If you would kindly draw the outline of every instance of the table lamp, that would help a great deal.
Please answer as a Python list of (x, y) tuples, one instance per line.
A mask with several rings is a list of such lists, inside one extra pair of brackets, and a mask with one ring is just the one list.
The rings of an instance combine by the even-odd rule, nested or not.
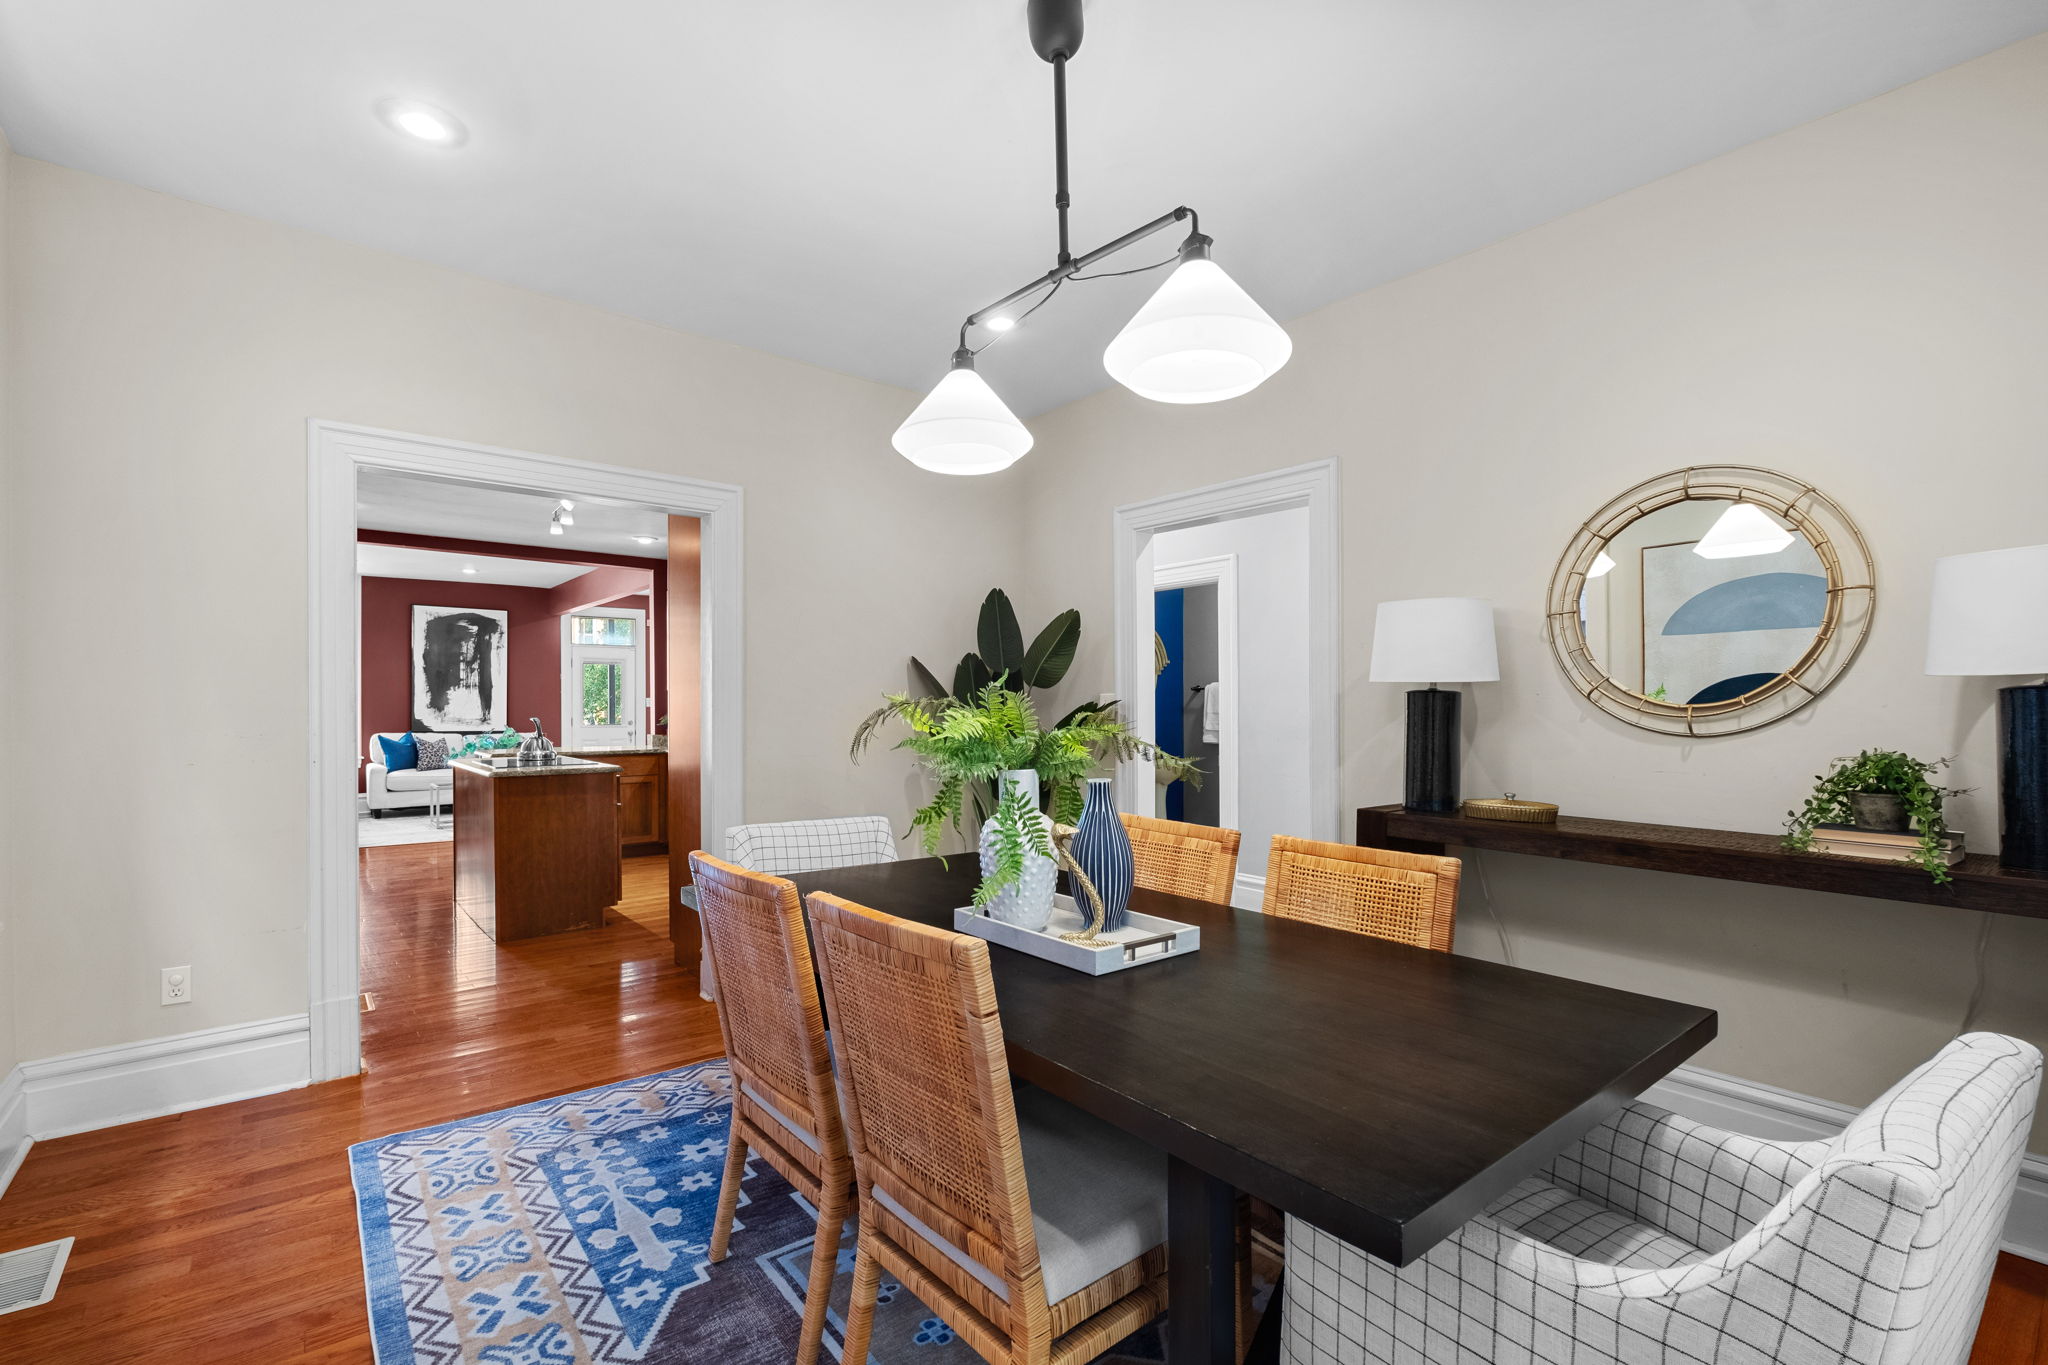
[(1428, 687), (1407, 693), (1407, 739), (1403, 806), (1409, 810), (1454, 814), (1460, 806), (1459, 760), (1460, 692), (1440, 689), (1439, 683), (1499, 680), (1492, 605), (1483, 598), (1430, 598), (1385, 602), (1378, 605), (1370, 671), (1370, 681), (1428, 683)]
[[(1939, 558), (1934, 561), (1925, 672), (1931, 675), (2004, 676), (2048, 673), (2048, 544)], [(2048, 872), (2048, 682), (2001, 688), (1999, 695), (2000, 796), (2001, 804), (2000, 862), (2009, 868)]]

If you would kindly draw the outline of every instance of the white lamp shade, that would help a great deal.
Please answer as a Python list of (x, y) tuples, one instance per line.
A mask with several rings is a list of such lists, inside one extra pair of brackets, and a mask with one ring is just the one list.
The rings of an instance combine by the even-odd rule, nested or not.
[(1617, 567), (1616, 561), (1603, 549), (1596, 556), (1586, 573), (1588, 579), (1603, 577)]
[(2048, 544), (1940, 558), (1934, 561), (1925, 672), (1931, 675), (1995, 676), (2048, 673)]
[(1252, 390), (1285, 364), (1293, 349), (1287, 333), (1211, 259), (1184, 259), (1111, 342), (1104, 353), (1104, 366), (1113, 379), (1144, 397), (1162, 402), (1192, 404), (1227, 400)]
[(1786, 529), (1763, 509), (1753, 504), (1738, 502), (1731, 505), (1694, 547), (1694, 553), (1702, 557), (1716, 559), (1772, 554), (1789, 546), (1795, 538), (1794, 533)]
[(918, 467), (937, 473), (956, 475), (985, 474), (1003, 470), (1031, 449), (1035, 438), (974, 369), (964, 366), (950, 370), (894, 433), (891, 445)]
[(1499, 680), (1492, 605), (1482, 598), (1431, 598), (1385, 602), (1378, 605), (1370, 673), (1370, 681), (1431, 683)]

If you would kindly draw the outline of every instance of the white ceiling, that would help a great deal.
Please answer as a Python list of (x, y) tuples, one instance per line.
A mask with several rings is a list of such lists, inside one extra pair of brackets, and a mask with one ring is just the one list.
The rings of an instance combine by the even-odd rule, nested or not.
[[(659, 559), (666, 559), (667, 513), (633, 504), (574, 497), (573, 522), (559, 537), (548, 534), (550, 515), (557, 503), (555, 497), (367, 469), (358, 477), (357, 520), (358, 527), (411, 534)], [(654, 544), (640, 545), (634, 537), (653, 537)]]
[(361, 576), (551, 588), (591, 571), (588, 565), (523, 560), (360, 542), (357, 547), (357, 571)]
[[(914, 389), (942, 374), (959, 318), (1051, 265), (1049, 71), (1027, 48), (1021, 0), (775, 0), (771, 3), (519, 0), (0, 0), (0, 123), (22, 153)], [(1098, 0), (1071, 76), (1075, 249), (1090, 247), (1184, 201), (1200, 209), (1220, 262), (1283, 320), (2048, 28), (2048, 0), (1145, 0)], [(1150, 286), (1143, 277), (1075, 286), (983, 361), (984, 373), (1025, 415), (1106, 385), (1099, 352)], [(391, 94), (428, 99), (467, 121), (468, 145), (446, 152), (406, 142), (371, 116), (372, 103)], [(1165, 238), (1132, 251), (1131, 266), (1168, 254)]]

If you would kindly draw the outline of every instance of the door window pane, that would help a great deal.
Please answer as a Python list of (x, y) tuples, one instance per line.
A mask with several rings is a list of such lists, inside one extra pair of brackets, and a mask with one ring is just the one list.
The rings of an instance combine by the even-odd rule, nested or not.
[(632, 646), (635, 642), (635, 629), (637, 622), (631, 618), (588, 616), (571, 617), (572, 643), (581, 644)]
[(586, 662), (581, 667), (582, 693), (582, 723), (589, 726), (615, 726), (625, 724), (623, 701), (624, 673), (622, 664)]

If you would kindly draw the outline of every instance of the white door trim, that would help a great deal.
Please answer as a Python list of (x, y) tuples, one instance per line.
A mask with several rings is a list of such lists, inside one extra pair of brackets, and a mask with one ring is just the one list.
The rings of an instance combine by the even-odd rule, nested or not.
[(574, 725), (578, 693), (571, 636), (573, 618), (600, 616), (634, 620), (639, 623), (633, 648), (636, 661), (636, 690), (642, 693), (632, 708), (632, 742), (641, 742), (650, 731), (648, 709), (653, 702), (649, 695), (653, 638), (648, 628), (649, 612), (638, 608), (587, 607), (564, 613), (560, 619), (561, 709), (558, 737), (563, 748), (576, 748)]
[(317, 1082), (360, 1072), (356, 798), (359, 605), (355, 558), (357, 472), (380, 467), (564, 497), (630, 501), (702, 520), (702, 821), (705, 831), (723, 830), (742, 821), (742, 687), (743, 493), (734, 485), (314, 419), (308, 424), (309, 632), (309, 981), (310, 1073)]
[[(1219, 822), (1224, 828), (1239, 829), (1238, 630), (1237, 555), (1227, 554), (1152, 566), (1153, 591), (1214, 584), (1217, 591), (1218, 682), (1223, 695), (1222, 724), (1219, 730), (1218, 771), (1211, 776), (1217, 785)], [(1154, 728), (1140, 734), (1156, 735), (1156, 687)]]
[[(1340, 742), (1339, 493), (1337, 461), (1325, 460), (1118, 507), (1111, 514), (1117, 696), (1123, 699), (1126, 717), (1141, 735), (1152, 731), (1154, 722), (1152, 630), (1139, 627), (1150, 619), (1151, 538), (1160, 532), (1284, 508), (1306, 507), (1309, 514), (1309, 632), (1311, 838), (1336, 841), (1340, 831), (1339, 768)], [(1120, 810), (1149, 814), (1154, 777), (1149, 759), (1120, 764), (1115, 781)]]

